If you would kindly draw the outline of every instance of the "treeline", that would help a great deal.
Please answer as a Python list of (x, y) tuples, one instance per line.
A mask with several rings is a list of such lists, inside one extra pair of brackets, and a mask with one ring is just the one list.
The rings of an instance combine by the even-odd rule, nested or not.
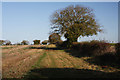
[[(43, 45), (52, 44), (56, 44), (58, 42), (62, 41), (61, 38), (61, 36), (56, 33), (54, 33), (49, 36), (49, 40), (45, 40), (41, 42), (41, 40), (33, 40), (35, 46), (36, 45)], [(23, 40), (23, 41), (18, 43), (12, 44), (10, 40), (0, 40), (0, 45), (30, 45), (29, 41), (27, 40)], [(32, 43), (31, 45), (33, 45)]]
[[(33, 45), (28, 42), (30, 41), (24, 40), (23, 41), (18, 43), (12, 44), (10, 40), (0, 40), (0, 45)], [(49, 42), (49, 40), (45, 40), (41, 42), (40, 41), (42, 40), (33, 40), (35, 46), (36, 45), (42, 45), (40, 44), (47, 45)]]
[(0, 40), (0, 45), (11, 45), (12, 44), (11, 41), (7, 40)]

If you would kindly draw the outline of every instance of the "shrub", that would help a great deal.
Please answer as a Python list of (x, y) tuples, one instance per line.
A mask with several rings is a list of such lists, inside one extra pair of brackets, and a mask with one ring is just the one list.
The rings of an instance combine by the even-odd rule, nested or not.
[(76, 50), (81, 51), (82, 47), (82, 43), (74, 42), (72, 43), (72, 47), (70, 47), (74, 50)]
[(112, 54), (108, 53), (106, 54), (94, 57), (93, 59), (95, 64), (96, 63), (100, 65), (115, 65), (113, 64), (117, 63), (117, 58), (115, 54)]
[(21, 45), (21, 43), (16, 43), (16, 45)]
[(7, 40), (5, 40), (5, 45), (11, 45), (11, 41)]
[(56, 44), (60, 39), (61, 41), (60, 36), (60, 35), (56, 33), (54, 33), (49, 36), (49, 40), (50, 44)]
[[(116, 43), (118, 44), (115, 44), (116, 53), (118, 60), (119, 61), (120, 61), (120, 43)], [(119, 62), (119, 63), (120, 63), (120, 62)]]
[(82, 54), (89, 55), (94, 55), (95, 56), (102, 55), (106, 53), (107, 53), (107, 49), (110, 48), (110, 45), (107, 43), (99, 41), (93, 41), (89, 42), (83, 42), (77, 43), (79, 42), (73, 42), (72, 45), (72, 49), (77, 50)]
[(25, 40), (24, 40), (20, 43), (23, 45), (28, 45), (29, 43), (29, 41)]
[(118, 44), (115, 44), (116, 53), (119, 54), (120, 54), (120, 43), (116, 43)]
[(4, 40), (0, 40), (0, 45), (2, 45), (6, 42)]
[(112, 46), (115, 46), (117, 44), (115, 43), (108, 43)]
[(45, 40), (41, 43), (44, 45), (46, 45), (48, 42), (48, 40)]
[(40, 44), (40, 40), (34, 40), (33, 43), (34, 41), (34, 45), (39, 45)]
[(99, 43), (90, 43), (91, 46), (90, 47), (92, 53), (91, 54), (96, 56), (103, 55), (109, 52), (108, 50), (110, 47), (111, 46), (107, 43), (101, 42), (97, 42)]
[(108, 43), (104, 40), (100, 40), (102, 41), (96, 40), (91, 40), (90, 43)]
[(63, 48), (64, 44), (63, 42), (65, 41), (60, 40), (56, 42), (56, 47), (61, 48)]
[(69, 49), (72, 47), (72, 44), (67, 41), (60, 41), (62, 40), (56, 42), (56, 46), (60, 48)]

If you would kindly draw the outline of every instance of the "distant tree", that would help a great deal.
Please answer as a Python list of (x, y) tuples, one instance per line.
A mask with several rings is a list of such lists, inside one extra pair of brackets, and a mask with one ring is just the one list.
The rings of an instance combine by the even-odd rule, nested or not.
[(46, 45), (48, 42), (48, 40), (45, 40), (41, 43), (44, 45)]
[(20, 43), (23, 45), (28, 45), (29, 43), (29, 41), (25, 40), (24, 40)]
[(5, 42), (5, 40), (0, 40), (0, 45), (3, 45)]
[(70, 43), (75, 42), (77, 42), (78, 37), (84, 36), (88, 36), (97, 35), (99, 31), (100, 32), (103, 30), (99, 28), (101, 28), (101, 27), (97, 22), (95, 19), (95, 17), (92, 11), (93, 11), (93, 10), (87, 7), (85, 7), (77, 5), (76, 6), (72, 5), (70, 6), (69, 6), (63, 9), (58, 10), (52, 15), (51, 20), (51, 25), (52, 25), (51, 29), (53, 30), (52, 33), (57, 33), (61, 35), (65, 35), (64, 36), (67, 40), (66, 42)]
[(56, 44), (56, 42), (57, 42), (62, 39), (60, 37), (62, 36), (58, 35), (60, 34), (54, 33), (50, 35), (49, 38), (49, 43), (52, 44)]
[(11, 45), (11, 41), (7, 40), (5, 40), (5, 45)]
[(16, 43), (16, 45), (21, 45), (21, 43)]
[(40, 44), (40, 40), (34, 40), (33, 43), (34, 41), (34, 45), (39, 45)]

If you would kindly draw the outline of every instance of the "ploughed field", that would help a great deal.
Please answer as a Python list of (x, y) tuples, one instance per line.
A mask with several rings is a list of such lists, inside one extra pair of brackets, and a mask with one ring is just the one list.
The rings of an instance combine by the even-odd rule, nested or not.
[(103, 66), (91, 63), (86, 60), (88, 60), (92, 58), (93, 57), (76, 57), (70, 54), (71, 53), (64, 50), (61, 50), (56, 48), (55, 45), (11, 45), (9, 46), (1, 46), (2, 50), (2, 78), (5, 79), (12, 79), (13, 77), (13, 80), (18, 78), (20, 79), (29, 80), (29, 78), (33, 79), (35, 78), (39, 79), (44, 78), (120, 78), (120, 68), (116, 68), (111, 66)]

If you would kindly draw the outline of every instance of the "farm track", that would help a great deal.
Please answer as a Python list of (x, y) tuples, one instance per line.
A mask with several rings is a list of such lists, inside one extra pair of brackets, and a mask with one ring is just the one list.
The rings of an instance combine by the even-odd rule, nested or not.
[[(87, 77), (100, 76), (104, 76), (105, 72), (105, 71), (98, 66), (93, 64), (90, 64), (83, 59), (87, 58), (89, 57), (79, 58), (69, 55), (70, 54), (62, 50), (58, 50), (36, 49), (30, 49), (27, 47), (32, 47), (28, 45), (24, 45), (26, 46), (18, 46), (14, 48), (10, 49), (8, 49), (8, 53), (4, 54), (3, 54), (3, 58), (2, 62), (3, 78), (26, 78), (26, 75), (33, 78), (33, 77), (37, 78), (36, 77), (42, 78), (43, 77), (47, 78), (45, 77), (77, 77), (75, 78), (80, 77), (78, 78)], [(39, 45), (32, 45), (33, 48), (34, 47), (42, 47)], [(3, 53), (4, 52), (5, 49), (3, 49)], [(36, 71), (40, 71), (41, 72), (36, 72)], [(100, 68), (100, 69), (98, 71), (98, 68)], [(117, 75), (120, 76), (120, 74)], [(120, 71), (119, 69), (118, 71)], [(108, 72), (109, 74), (109, 71)]]

